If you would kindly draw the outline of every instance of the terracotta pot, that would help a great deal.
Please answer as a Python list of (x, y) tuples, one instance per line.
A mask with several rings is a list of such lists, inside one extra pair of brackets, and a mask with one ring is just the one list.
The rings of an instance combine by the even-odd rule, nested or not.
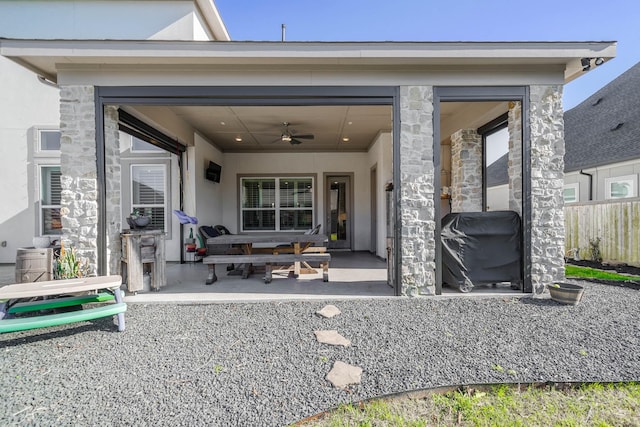
[(582, 298), (584, 290), (582, 286), (574, 284), (559, 282), (553, 284), (548, 286), (551, 297), (553, 300), (564, 304), (577, 305)]

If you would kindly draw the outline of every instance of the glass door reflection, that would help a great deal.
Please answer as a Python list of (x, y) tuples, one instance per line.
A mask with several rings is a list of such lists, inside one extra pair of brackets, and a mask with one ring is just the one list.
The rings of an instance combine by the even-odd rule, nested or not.
[(327, 176), (326, 184), (327, 192), (327, 232), (329, 236), (329, 248), (336, 249), (351, 249), (351, 223), (350, 206), (351, 202), (350, 185), (350, 176)]

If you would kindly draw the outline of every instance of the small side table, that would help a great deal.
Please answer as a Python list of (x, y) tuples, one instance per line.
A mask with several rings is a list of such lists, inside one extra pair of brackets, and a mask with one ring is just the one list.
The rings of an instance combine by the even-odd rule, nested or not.
[(121, 233), (122, 253), (121, 263), (123, 279), (126, 279), (127, 287), (129, 292), (137, 292), (143, 290), (144, 264), (151, 264), (151, 289), (158, 291), (165, 283), (165, 252), (164, 231), (160, 230), (142, 230), (128, 230)]

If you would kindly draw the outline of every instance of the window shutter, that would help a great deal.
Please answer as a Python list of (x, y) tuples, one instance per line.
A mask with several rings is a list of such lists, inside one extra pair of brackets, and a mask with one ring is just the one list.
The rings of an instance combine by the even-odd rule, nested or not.
[(145, 215), (151, 217), (151, 227), (157, 229), (165, 230), (165, 199), (166, 167), (163, 165), (134, 165), (132, 168), (132, 209), (140, 210)]
[(51, 189), (50, 198), (51, 196), (50, 205), (61, 205), (61, 193), (62, 189), (61, 184), (61, 172), (58, 168), (58, 170), (51, 170), (50, 175), (50, 191)]
[(133, 203), (137, 205), (164, 205), (164, 192), (165, 180), (163, 167), (146, 166), (144, 167), (134, 167), (133, 188)]

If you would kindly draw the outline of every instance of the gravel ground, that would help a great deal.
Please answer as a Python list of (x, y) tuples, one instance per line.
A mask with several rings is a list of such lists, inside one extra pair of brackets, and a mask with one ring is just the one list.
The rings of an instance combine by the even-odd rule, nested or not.
[[(587, 288), (582, 301), (578, 306), (564, 306), (545, 298), (469, 298), (381, 299), (332, 302), (342, 310), (341, 316), (325, 320), (314, 315), (324, 302), (296, 302), (195, 305), (129, 305), (126, 333), (117, 333), (109, 318), (63, 327), (0, 335), (0, 425), (196, 426), (201, 425), (282, 426), (346, 402), (414, 389), (459, 384), (548, 381), (607, 381), (640, 380), (640, 291), (583, 282)], [(347, 392), (333, 388), (324, 378), (337, 359), (363, 368), (362, 383)], [(335, 348), (315, 342), (313, 330), (333, 328), (352, 341), (352, 346)]]

